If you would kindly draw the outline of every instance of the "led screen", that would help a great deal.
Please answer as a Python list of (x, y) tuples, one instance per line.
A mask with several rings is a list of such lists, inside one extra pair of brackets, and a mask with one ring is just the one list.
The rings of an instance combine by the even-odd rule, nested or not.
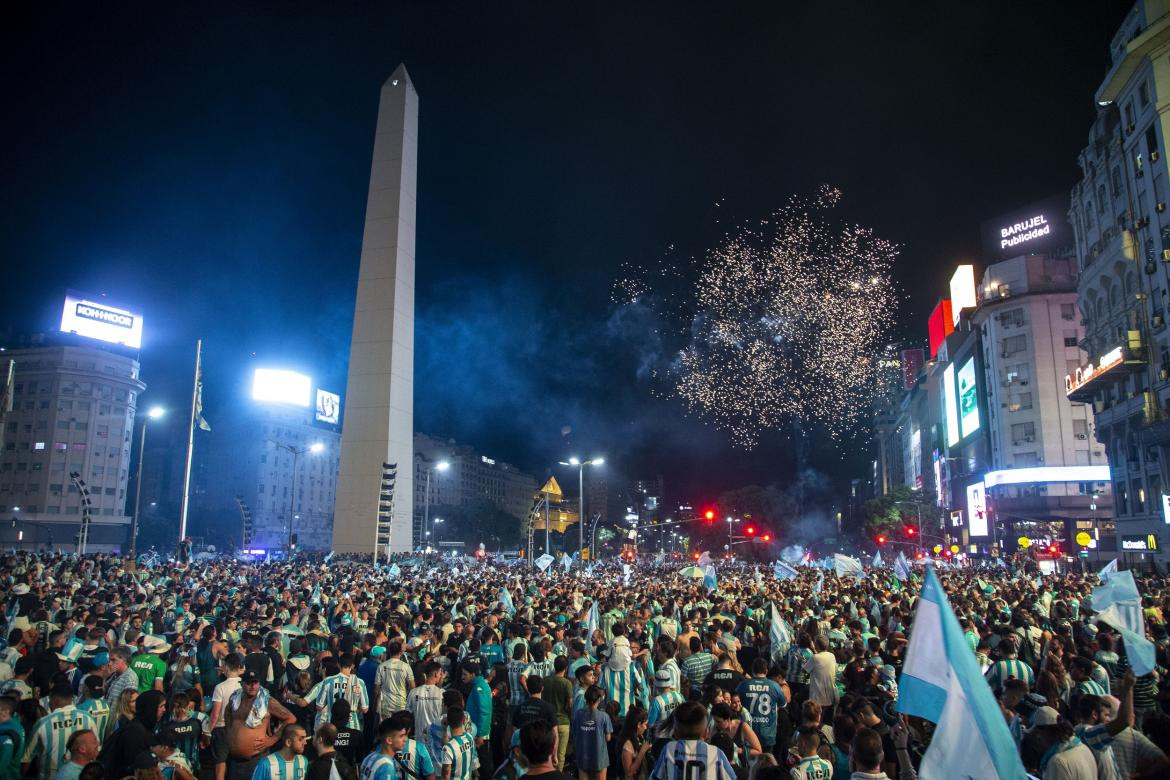
[(970, 358), (959, 370), (957, 376), (960, 432), (962, 437), (965, 438), (980, 428), (980, 418), (974, 358)]
[(280, 403), (306, 407), (310, 406), (311, 377), (292, 371), (260, 368), (255, 370), (252, 394), (253, 400), (268, 402)]
[(340, 400), (339, 395), (320, 389), (316, 390), (316, 397), (315, 420), (331, 424), (337, 424), (339, 421), (340, 407)]
[(988, 537), (988, 525), (985, 486), (983, 481), (967, 486), (967, 501), (969, 536), (974, 537)]
[(138, 313), (70, 291), (66, 294), (60, 329), (61, 331), (137, 349), (141, 349), (142, 329), (142, 315)]
[(944, 393), (945, 415), (948, 447), (955, 445), (960, 440), (959, 427), (958, 407), (955, 392), (955, 373), (953, 364), (948, 364), (944, 371)]

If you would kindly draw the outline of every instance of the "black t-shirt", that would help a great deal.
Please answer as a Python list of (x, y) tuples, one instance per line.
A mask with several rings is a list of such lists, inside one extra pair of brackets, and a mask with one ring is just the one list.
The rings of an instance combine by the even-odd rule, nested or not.
[(743, 674), (733, 669), (727, 668), (722, 669), (716, 669), (709, 673), (704, 684), (714, 684), (728, 693), (734, 693), (740, 683), (745, 679)]
[(543, 720), (554, 726), (556, 725), (556, 716), (555, 709), (549, 702), (529, 696), (519, 707), (513, 719), (513, 726), (519, 728), (532, 721)]
[(339, 728), (334, 745), (335, 751), (346, 759), (351, 765), (355, 765), (355, 758), (358, 748), (357, 744), (360, 734), (356, 729), (346, 728)]

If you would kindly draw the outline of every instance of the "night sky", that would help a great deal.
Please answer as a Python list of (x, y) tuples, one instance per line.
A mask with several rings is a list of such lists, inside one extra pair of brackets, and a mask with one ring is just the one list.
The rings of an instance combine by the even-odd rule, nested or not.
[[(0, 255), (4, 264), (1, 327), (13, 335), (55, 328), (65, 288), (101, 293), (145, 311), (143, 374), (151, 403), (183, 407), (196, 337), (206, 339), (206, 417), (245, 400), (251, 365), (297, 368), (328, 389), (343, 390), (379, 86), (404, 61), (420, 95), (415, 429), (456, 438), (539, 475), (569, 454), (604, 454), (630, 476), (664, 474), (669, 493), (700, 499), (728, 487), (789, 479), (791, 447), (777, 434), (746, 454), (637, 382), (638, 345), (613, 327), (609, 290), (622, 262), (655, 263), (673, 245), (681, 256), (700, 254), (736, 223), (764, 218), (788, 197), (827, 182), (843, 189), (846, 216), (903, 245), (897, 276), (907, 299), (899, 316), (903, 336), (925, 338), (925, 319), (957, 262), (978, 261), (981, 221), (1072, 185), (1094, 110), (1092, 97), (1108, 66), (1108, 43), (1131, 3), (662, 4), (412, 3), (64, 6), (8, 21), (0, 37), (7, 79), (0, 186)], [(814, 465), (841, 479), (865, 473), (865, 456), (854, 446), (816, 448)]]

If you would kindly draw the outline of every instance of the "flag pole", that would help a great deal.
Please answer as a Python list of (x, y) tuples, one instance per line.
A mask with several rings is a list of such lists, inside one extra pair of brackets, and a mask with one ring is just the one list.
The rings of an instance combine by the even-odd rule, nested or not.
[(189, 423), (184, 477), (179, 532), (179, 539), (180, 543), (187, 537), (187, 530), (193, 448), (194, 432), (196, 422), (200, 373), (202, 339), (198, 339), (195, 366), (190, 418)]

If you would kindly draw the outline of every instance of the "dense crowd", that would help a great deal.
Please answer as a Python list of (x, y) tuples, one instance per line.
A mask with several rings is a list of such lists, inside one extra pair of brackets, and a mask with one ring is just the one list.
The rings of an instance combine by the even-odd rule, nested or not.
[[(0, 559), (0, 593), (7, 639), (0, 651), (0, 778), (176, 778), (451, 780), (577, 777), (581, 780), (794, 780), (914, 778), (935, 724), (899, 714), (896, 705), (922, 570), (901, 581), (883, 568), (846, 578), (810, 569), (780, 580), (769, 569), (731, 563), (720, 565), (718, 585), (682, 577), (671, 566), (606, 564), (538, 569), (423, 558), (380, 566), (358, 561), (247, 563), (226, 560), (133, 567), (120, 558), (11, 554)], [(942, 568), (938, 576), (1028, 771), (1047, 780), (1170, 777), (1170, 730), (1163, 670), (1170, 662), (1165, 610), (1170, 610), (1170, 583), (1159, 577), (1139, 578), (1147, 634), (1157, 644), (1157, 669), (1135, 679), (1119, 634), (1092, 619), (1093, 575), (1035, 576), (1035, 572)], [(784, 621), (783, 632), (771, 625), (772, 605)]]

